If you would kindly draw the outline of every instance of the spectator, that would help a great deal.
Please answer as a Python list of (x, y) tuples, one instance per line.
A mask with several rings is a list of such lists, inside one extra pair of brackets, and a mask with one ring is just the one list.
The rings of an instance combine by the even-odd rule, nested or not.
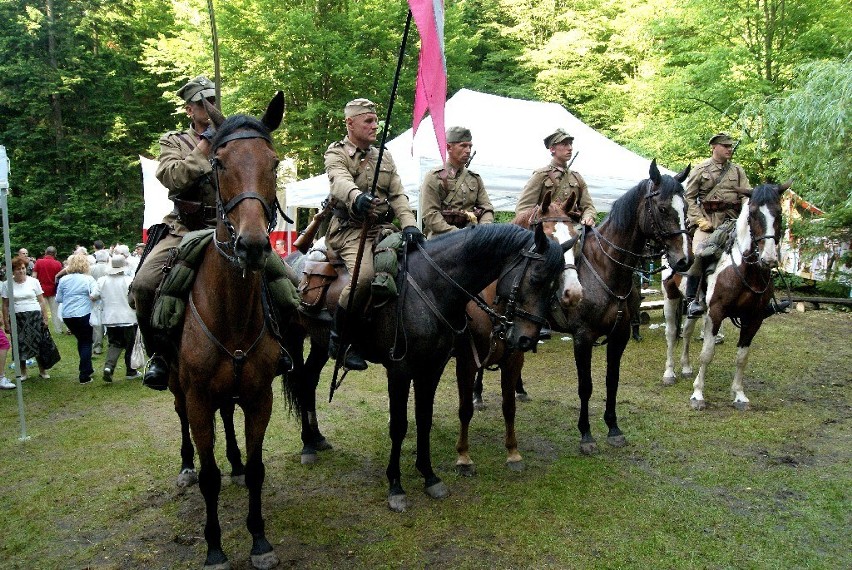
[(0, 327), (0, 389), (7, 390), (16, 388), (16, 384), (10, 381), (5, 375), (7, 355), (8, 351), (11, 347), (9, 340), (1, 325)]
[(103, 378), (105, 382), (112, 382), (113, 375), (119, 357), (123, 349), (127, 380), (141, 377), (140, 373), (131, 366), (130, 360), (137, 332), (137, 324), (135, 311), (128, 305), (128, 291), (133, 278), (125, 273), (127, 264), (124, 256), (120, 254), (114, 254), (111, 258), (107, 274), (97, 280), (95, 292), (92, 298), (99, 298), (103, 304), (103, 323), (106, 327), (108, 342), (108, 349), (103, 372)]
[(132, 276), (135, 276), (136, 271), (139, 265), (143, 251), (144, 251), (145, 245), (144, 243), (137, 243), (134, 248), (133, 252), (127, 258), (127, 273)]
[(67, 274), (60, 280), (57, 290), (57, 301), (62, 304), (62, 316), (67, 327), (76, 338), (78, 354), (80, 359), (79, 368), (79, 384), (87, 384), (92, 381), (93, 367), (91, 362), (93, 338), (93, 329), (90, 323), (90, 319), (92, 308), (92, 295), (96, 286), (95, 281), (89, 273), (89, 264), (86, 255), (82, 254), (72, 255), (66, 267)]
[[(103, 306), (101, 302), (97, 300), (92, 307), (92, 312), (91, 323), (93, 327), (93, 355), (101, 355), (103, 351), (103, 347), (104, 328), (102, 318), (102, 310)], [(109, 267), (110, 255), (109, 251), (102, 247), (94, 252), (95, 262), (90, 268), (89, 273), (95, 281), (106, 275)]]
[(57, 251), (54, 246), (49, 246), (45, 249), (44, 256), (36, 261), (33, 270), (33, 277), (37, 279), (42, 287), (43, 293), (49, 307), (53, 329), (56, 334), (61, 334), (63, 327), (55, 296), (56, 294), (56, 276), (63, 268), (62, 263), (56, 259)]
[[(2, 292), (3, 302), (3, 313), (5, 330), (11, 330), (11, 320), (9, 310), (9, 284), (13, 283), (13, 292), (15, 300), (15, 314), (17, 326), (19, 367), (19, 372), (17, 379), (21, 381), (27, 379), (27, 359), (38, 357), (39, 346), (44, 330), (48, 325), (48, 309), (39, 280), (26, 275), (26, 269), (29, 259), (19, 256), (12, 260), (13, 278), (5, 282)], [(46, 370), (39, 364), (39, 373), (41, 377), (46, 379), (50, 377)]]
[(20, 248), (18, 251), (18, 256), (23, 258), (26, 260), (27, 266), (26, 273), (29, 277), (32, 273), (34, 265), (34, 260), (30, 257), (27, 248)]

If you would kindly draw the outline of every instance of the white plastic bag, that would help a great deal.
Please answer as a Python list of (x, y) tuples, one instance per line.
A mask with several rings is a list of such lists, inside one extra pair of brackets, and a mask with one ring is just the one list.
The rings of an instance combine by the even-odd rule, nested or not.
[(142, 341), (141, 333), (137, 329), (133, 350), (131, 354), (130, 364), (133, 369), (138, 370), (144, 367), (147, 361), (147, 359)]

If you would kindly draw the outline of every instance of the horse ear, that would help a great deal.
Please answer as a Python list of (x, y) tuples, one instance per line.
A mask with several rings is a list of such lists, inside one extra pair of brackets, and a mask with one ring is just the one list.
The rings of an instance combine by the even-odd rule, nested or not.
[(782, 193), (789, 189), (792, 185), (793, 181), (792, 177), (785, 182), (783, 184), (779, 185), (779, 193)]
[(572, 193), (567, 200), (563, 203), (562, 210), (567, 214), (574, 210), (578, 196), (576, 193)]
[(688, 164), (682, 171), (677, 174), (676, 174), (674, 178), (679, 182), (684, 182), (688, 176), (689, 173), (691, 169), (691, 164)]
[(550, 240), (545, 233), (543, 228), (543, 224), (537, 224), (535, 228), (535, 253), (542, 254), (547, 251), (547, 250), (550, 245)]
[(276, 130), (280, 125), (283, 118), (285, 105), (283, 91), (278, 91), (269, 104), (261, 120), (262, 123), (268, 127), (270, 131)]
[(549, 208), (551, 204), (552, 198), (552, 191), (548, 190), (544, 195), (540, 205), (540, 209), (542, 213), (546, 212)]
[(216, 106), (209, 103), (206, 99), (202, 99), (203, 105), (210, 119), (214, 126), (218, 129), (225, 120), (224, 116), (221, 112)]
[(650, 179), (655, 185), (659, 185), (661, 181), (661, 174), (658, 167), (656, 162), (656, 158), (653, 158), (649, 170)]

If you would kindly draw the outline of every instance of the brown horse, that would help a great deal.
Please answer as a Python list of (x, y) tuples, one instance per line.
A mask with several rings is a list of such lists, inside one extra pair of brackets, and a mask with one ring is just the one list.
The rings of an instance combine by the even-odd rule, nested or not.
[(281, 347), (271, 330), (274, 326), (268, 311), (261, 271), (271, 250), (268, 234), (275, 224), (275, 174), (278, 158), (272, 146), (270, 133), (280, 125), (284, 108), (283, 94), (279, 91), (269, 104), (262, 120), (240, 114), (226, 119), (212, 106), (205, 105), (217, 132), (211, 143), (212, 174), (217, 193), (218, 221), (213, 240), (206, 252), (192, 287), (185, 316), (178, 357), (171, 368), (169, 387), (175, 398), (175, 407), (181, 422), (183, 468), (179, 485), (192, 475), (193, 446), (189, 434), (197, 447), (200, 464), (198, 483), (206, 505), (205, 537), (208, 549), (204, 568), (211, 569), (231, 568), (222, 548), (218, 509), (221, 475), (214, 456), (215, 412), (219, 408), (225, 422), (228, 456), (237, 475), (242, 471), (233, 425), (234, 405), (239, 405), (244, 412), (246, 450), (245, 481), (249, 494), (247, 527), (252, 536), (251, 560), (255, 568), (273, 568), (279, 561), (265, 535), (261, 507), (261, 491), (265, 476), (262, 447), (272, 407), (272, 387)]
[[(515, 394), (520, 385), (525, 352), (511, 349), (495, 332), (491, 316), (474, 302), (469, 302), (467, 309), (469, 321), (466, 334), (457, 336), (454, 352), (456, 359), (456, 376), (458, 389), (460, 430), (456, 446), (457, 453), (456, 470), (463, 475), (474, 475), (475, 467), (469, 453), (469, 427), (475, 407), (482, 408), (482, 382), (484, 369), (491, 367), (499, 368), (501, 376), (502, 408), (505, 427), (504, 441), (507, 452), (506, 466), (517, 472), (525, 468), (519, 449), (515, 430), (516, 398)], [(551, 202), (551, 192), (547, 192), (540, 204), (515, 216), (511, 223), (527, 228), (541, 225), (546, 235), (558, 241), (568, 242), (572, 235), (576, 235), (573, 225), (580, 217), (573, 211), (575, 199), (561, 203)], [(506, 300), (497, 298), (495, 281), (480, 293), (480, 297), (499, 314), (503, 314)], [(564, 262), (563, 280), (577, 279), (572, 247), (566, 245), (563, 249)], [(582, 296), (582, 290), (577, 281), (577, 287), (570, 290), (571, 303), (576, 304)]]
[[(743, 379), (751, 344), (763, 321), (772, 311), (767, 309), (774, 297), (771, 269), (777, 266), (781, 219), (780, 196), (792, 183), (781, 184), (763, 184), (754, 189), (750, 198), (744, 201), (737, 221), (735, 238), (707, 280), (707, 313), (704, 319), (704, 341), (700, 357), (700, 368), (693, 384), (694, 390), (690, 399), (691, 408), (702, 411), (706, 406), (703, 392), (706, 371), (715, 354), (715, 337), (724, 319), (729, 318), (740, 327), (735, 372), (732, 384), (733, 406), (740, 410), (748, 410), (749, 400), (744, 393)], [(667, 354), (663, 383), (668, 386), (675, 383), (674, 362), (674, 349), (678, 334), (682, 296), (680, 275), (671, 275), (664, 281)], [(698, 319), (688, 319), (683, 331), (683, 348), (680, 361), (683, 377), (692, 376), (689, 352), (691, 337)]]
[(582, 300), (575, 306), (569, 306), (563, 294), (561, 311), (554, 311), (551, 316), (551, 324), (555, 330), (571, 333), (574, 346), (574, 357), (578, 375), (578, 391), (581, 407), (577, 426), (581, 434), (580, 451), (587, 454), (596, 451), (597, 446), (589, 425), (589, 402), (592, 392), (591, 360), (593, 347), (598, 338), (605, 336), (607, 345), (606, 404), (604, 419), (609, 429), (607, 442), (614, 446), (623, 446), (627, 442), (617, 424), (616, 407), (621, 359), (630, 335), (631, 296), (640, 294), (633, 285), (633, 273), (640, 268), (647, 240), (654, 240), (665, 247), (669, 263), (678, 271), (685, 271), (692, 262), (691, 245), (685, 222), (686, 211), (682, 184), (689, 172), (689, 166), (674, 177), (661, 174), (654, 159), (649, 168), (650, 178), (639, 183), (616, 201), (607, 217), (598, 228), (586, 228), (577, 270), (583, 290)]

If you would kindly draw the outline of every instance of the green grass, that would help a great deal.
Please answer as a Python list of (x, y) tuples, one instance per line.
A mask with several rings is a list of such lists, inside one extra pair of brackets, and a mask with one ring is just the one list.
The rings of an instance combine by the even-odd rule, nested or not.
[[(850, 568), (852, 561), (846, 541), (851, 524), (852, 452), (850, 381), (852, 377), (852, 315), (842, 312), (817, 311), (771, 318), (757, 336), (744, 383), (753, 408), (744, 414), (730, 407), (729, 388), (734, 366), (736, 330), (729, 324), (706, 381), (707, 411), (690, 411), (691, 378), (663, 388), (664, 337), (662, 328), (643, 328), (644, 342), (629, 344), (623, 362), (617, 414), (630, 444), (618, 450), (606, 445), (603, 420), (605, 348), (595, 349), (592, 426), (601, 450), (592, 457), (578, 451), (576, 377), (570, 343), (555, 337), (527, 359), (524, 377), (532, 401), (518, 405), (517, 433), (527, 469), (519, 474), (506, 469), (497, 373), (486, 373), (486, 410), (475, 415), (471, 430), (471, 451), (478, 473), (469, 479), (455, 475), (456, 393), (451, 365), (439, 386), (432, 439), (434, 467), (452, 491), (444, 502), (428, 499), (414, 465), (413, 401), (409, 406), (410, 430), (403, 447), (402, 472), (411, 507), (403, 514), (386, 509), (387, 405), (382, 367), (350, 374), (330, 405), (325, 402), (331, 370), (327, 366), (320, 387), (319, 421), (334, 448), (312, 466), (300, 466), (298, 429), (278, 396), (264, 447), (267, 473), (263, 502), (268, 534), (285, 568), (784, 568)], [(198, 568), (204, 558), (204, 504), (196, 487), (180, 493), (174, 483), (179, 466), (179, 432), (170, 394), (150, 391), (117, 375), (115, 384), (78, 385), (73, 338), (57, 338), (63, 359), (47, 379), (23, 383), (28, 439), (21, 442), (16, 392), (0, 392), (0, 561), (3, 568)], [(244, 526), (247, 493), (225, 479), (220, 502), (224, 547), (236, 569), (248, 568), (249, 536)], [(216, 454), (224, 473), (228, 472), (220, 433)], [(237, 412), (238, 438), (243, 417)]]

